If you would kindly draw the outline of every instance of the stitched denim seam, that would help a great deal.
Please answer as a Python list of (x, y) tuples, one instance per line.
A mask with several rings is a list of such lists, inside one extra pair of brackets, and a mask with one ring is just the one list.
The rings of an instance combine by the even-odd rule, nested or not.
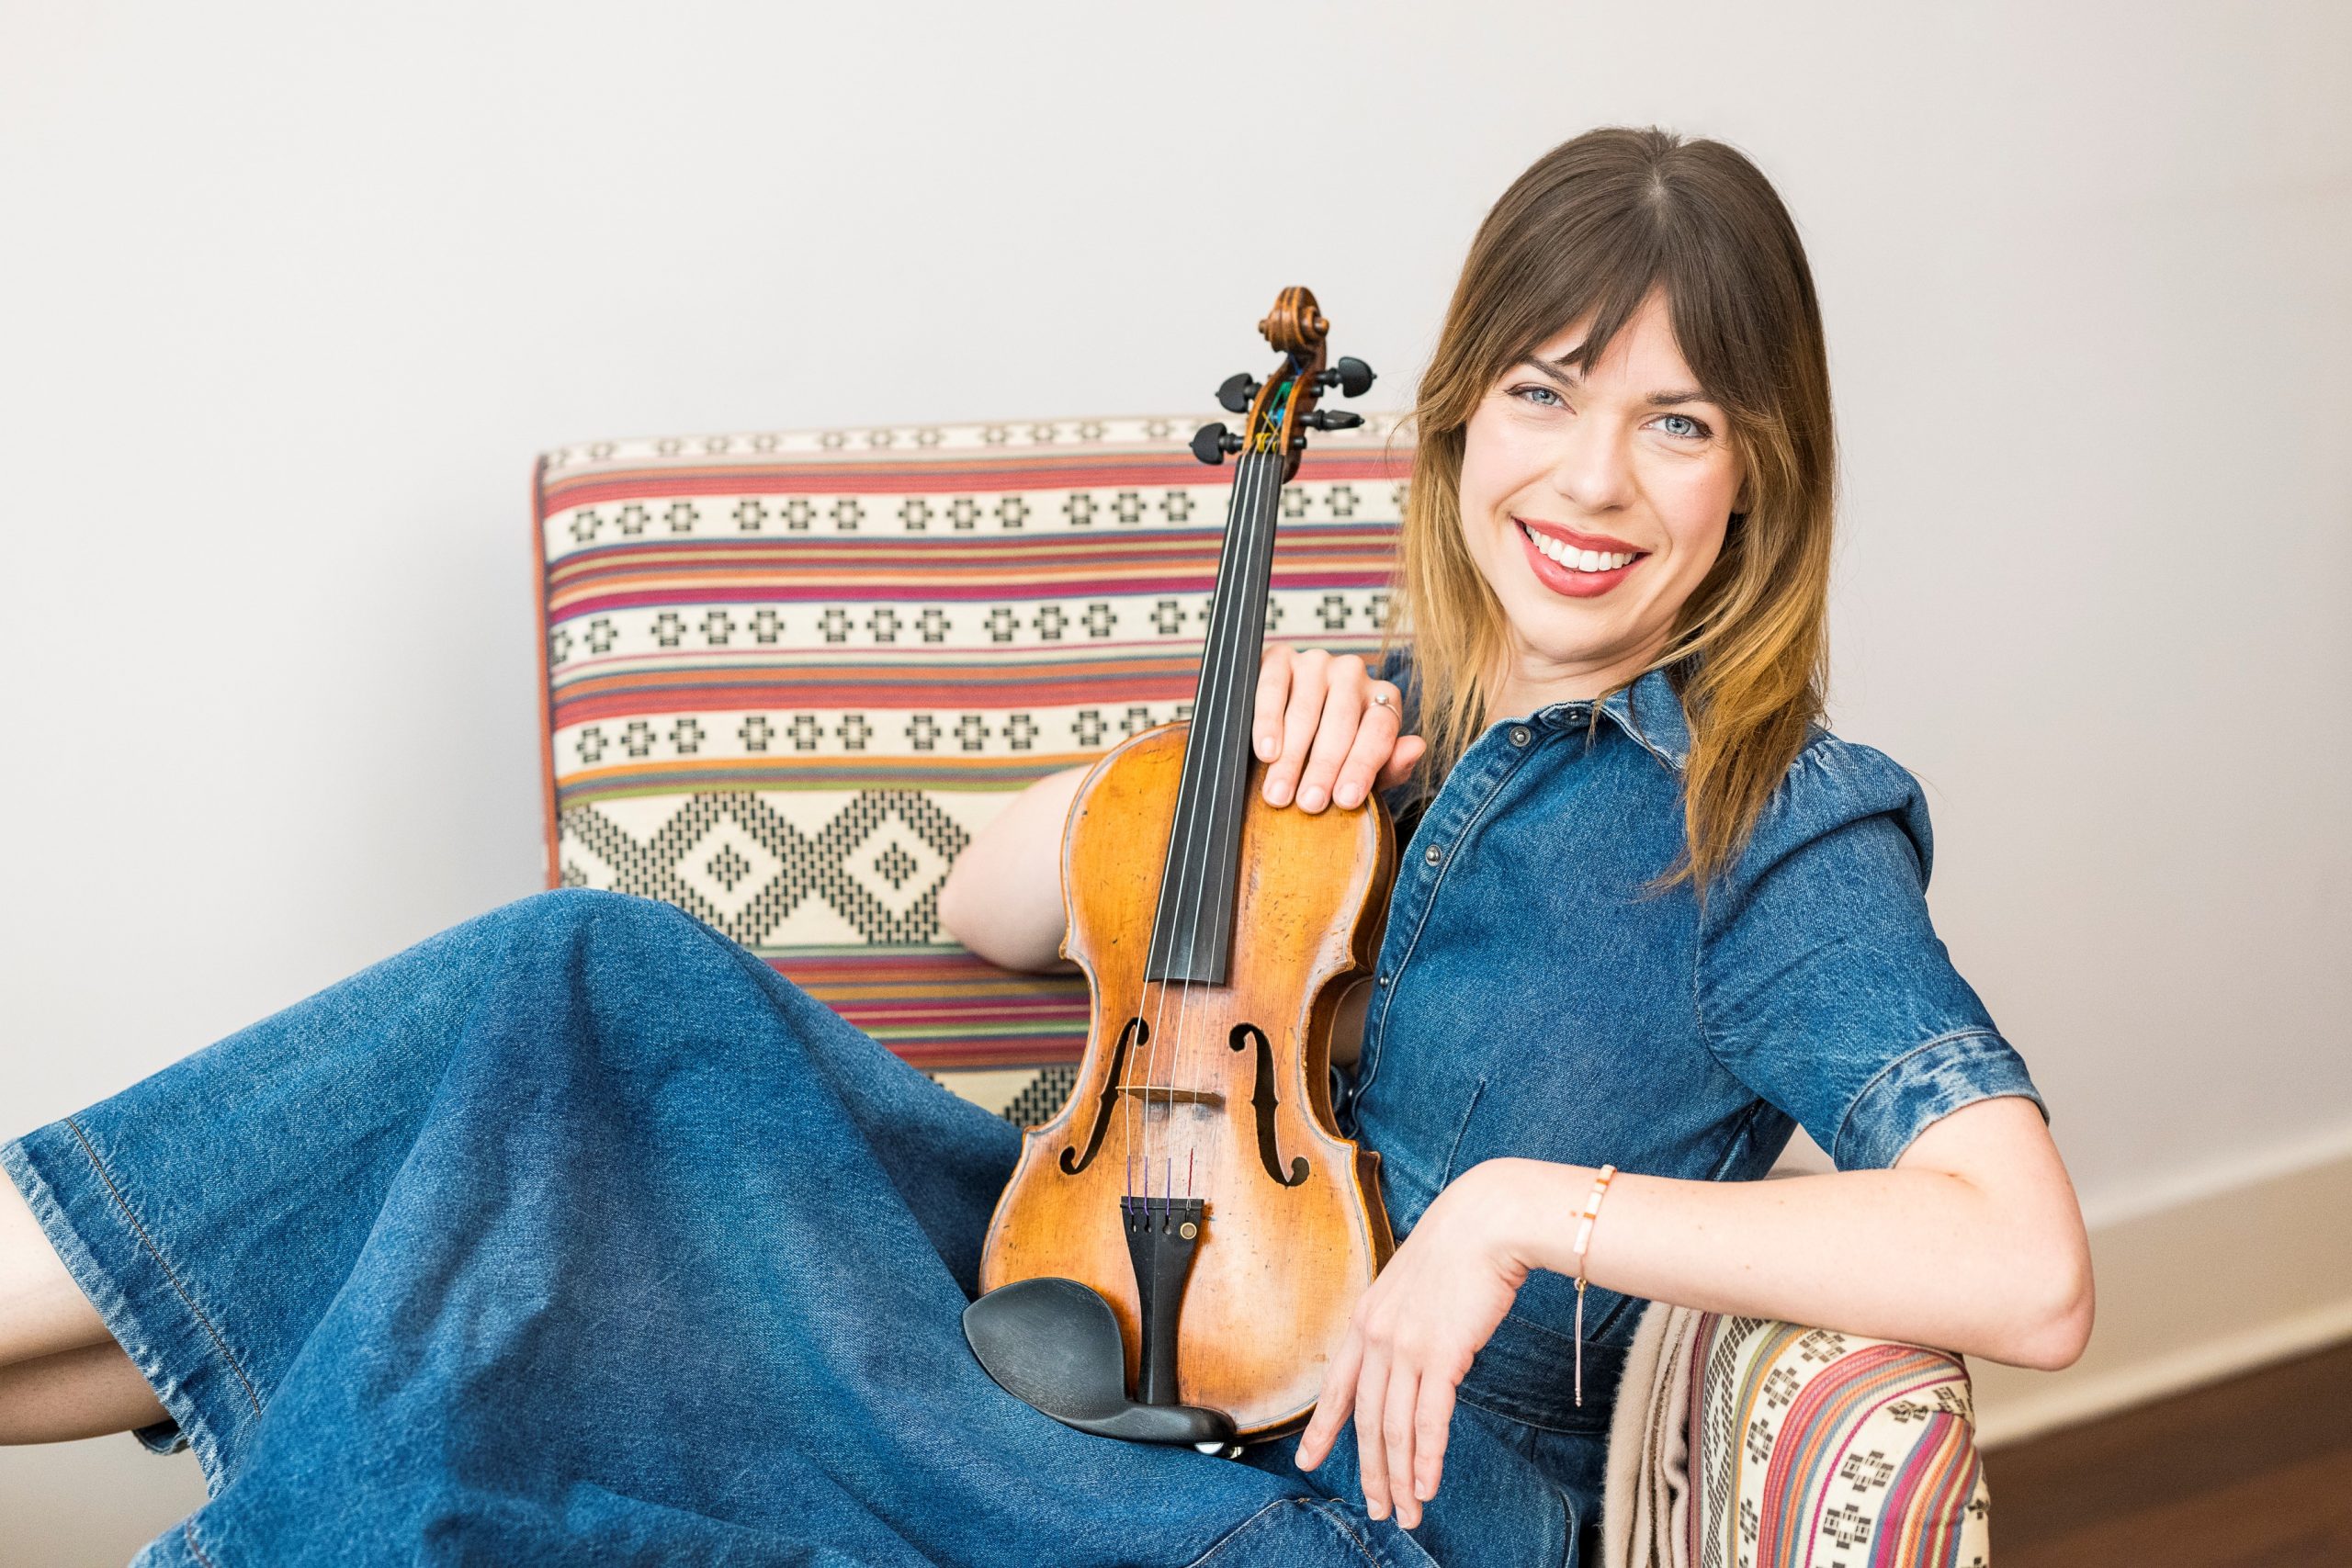
[(1454, 1164), (1470, 1122), (1488, 1080), (1486, 1075), (1481, 1075), (1476, 1081), (1448, 1150), (1439, 1183), (1441, 1190), (1455, 1177)]
[(1259, 1521), (1275, 1509), (1292, 1506), (1299, 1506), (1322, 1514), (1326, 1519), (1330, 1519), (1368, 1563), (1379, 1568), (1378, 1560), (1345, 1520), (1334, 1519), (1310, 1498), (1292, 1496), (1273, 1499), (1265, 1504), (1211, 1545), (1206, 1552), (1186, 1564), (1186, 1568), (1202, 1568), (1223, 1553)]
[[(1510, 1315), (1509, 1320), (1535, 1335), (1554, 1339), (1563, 1346), (1572, 1348), (1578, 1343), (1576, 1337), (1527, 1316)], [(1628, 1304), (1638, 1298), (1624, 1292), (1616, 1292), (1620, 1299), (1594, 1325), (1591, 1331), (1584, 1337), (1584, 1344), (1603, 1345), (1602, 1331), (1623, 1313)]]
[(1836, 1150), (1845, 1145), (1853, 1113), (1893, 1075), (1923, 1053), (1957, 1042), (1973, 1038), (2000, 1040), (1997, 1031), (1972, 1025), (1934, 1037), (1905, 1052), (1889, 1062), (1862, 1085), (1850, 1100), (1832, 1142), (1833, 1161)]
[(65, 1119), (113, 1201), (183, 1303), (207, 1334), (246, 1393), (256, 1416), (263, 1413), (264, 1403), (220, 1333), (202, 1308), (198, 1305), (130, 1205), (76, 1118), (70, 1116)]
[(1597, 1429), (1590, 1424), (1571, 1427), (1554, 1425), (1545, 1421), (1507, 1412), (1483, 1402), (1475, 1394), (1457, 1388), (1455, 1397), (1458, 1404), (1471, 1406), (1499, 1420), (1509, 1422), (1535, 1430), (1566, 1435), (1590, 1435)]
[(1724, 1179), (1733, 1156), (1742, 1139), (1749, 1134), (1758, 1116), (1766, 1106), (1766, 1102), (1759, 1098), (1751, 1100), (1725, 1138), (1723, 1151), (1706, 1179), (1713, 1182)]
[(182, 1531), (183, 1539), (191, 1553), (202, 1568), (218, 1568), (213, 1560), (205, 1551), (198, 1540), (195, 1529), (195, 1519), (192, 1516), (183, 1523)]

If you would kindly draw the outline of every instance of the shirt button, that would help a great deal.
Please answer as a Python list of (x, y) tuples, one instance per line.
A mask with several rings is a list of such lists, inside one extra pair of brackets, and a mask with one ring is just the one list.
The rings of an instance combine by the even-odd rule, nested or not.
[(1384, 973), (1378, 976), (1375, 982), (1376, 987), (1384, 987), (1387, 986), (1392, 978), (1391, 975)]
[(1528, 727), (1521, 725), (1514, 725), (1509, 732), (1510, 742), (1515, 747), (1525, 747), (1531, 739), (1531, 731)]
[(1429, 865), (1435, 866), (1442, 863), (1444, 852), (1438, 846), (1433, 844), (1425, 849), (1424, 860)]

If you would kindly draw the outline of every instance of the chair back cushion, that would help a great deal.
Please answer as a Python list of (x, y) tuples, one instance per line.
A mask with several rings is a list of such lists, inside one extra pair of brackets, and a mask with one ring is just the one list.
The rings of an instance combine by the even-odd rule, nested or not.
[[(596, 441), (545, 454), (536, 473), (534, 529), (545, 637), (544, 773), (549, 884), (617, 889), (671, 901), (726, 932), (921, 1069), (1023, 1125), (1046, 1120), (1067, 1096), (1088, 1025), (1083, 976), (1009, 973), (976, 958), (940, 930), (936, 894), (952, 861), (1015, 792), (1044, 774), (1093, 760), (1138, 729), (1187, 716), (1195, 688), (1234, 468), (1204, 467), (1186, 446), (1197, 419), (1141, 417)], [(1283, 496), (1268, 615), (1269, 639), (1369, 654), (1381, 637), (1408, 453), (1379, 417), (1359, 430), (1318, 435)]]

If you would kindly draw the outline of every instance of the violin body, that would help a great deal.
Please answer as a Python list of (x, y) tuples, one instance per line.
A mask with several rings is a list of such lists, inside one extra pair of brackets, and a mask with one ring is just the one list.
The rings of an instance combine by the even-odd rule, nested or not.
[(1394, 1247), (1377, 1185), (1377, 1156), (1338, 1133), (1329, 1096), (1330, 1037), (1341, 994), (1372, 969), (1395, 869), (1394, 829), (1381, 797), (1314, 814), (1262, 801), (1263, 763), (1251, 762), (1240, 807), (1231, 975), (1225, 984), (1148, 977), (1147, 953), (1171, 852), (1189, 726), (1182, 720), (1135, 735), (1098, 762), (1072, 800), (1061, 868), (1068, 928), (1062, 951), (1088, 974), (1092, 1001), (1089, 1041), (1070, 1100), (1054, 1119), (1027, 1132), (1017, 1168), (994, 1213), (984, 1247), (981, 1289), (1043, 1276), (1074, 1280), (1099, 1292), (1118, 1317), (1130, 1382), (1138, 1379), (1146, 1329), (1137, 1261), (1121, 1220), (1121, 1200), (1140, 1193), (1203, 1203), (1176, 1212), (1198, 1230), (1174, 1323), (1176, 1400), (1225, 1411), (1244, 1441), (1278, 1436), (1305, 1423), (1356, 1301)]
[(1339, 1134), (1329, 1097), (1330, 1033), (1347, 985), (1372, 969), (1395, 870), (1394, 826), (1376, 793), (1357, 808), (1268, 807), (1250, 740), (1283, 485), (1295, 474), (1309, 432), (1352, 428), (1363, 416), (1317, 406), (1324, 391), (1358, 396), (1374, 378), (1359, 359), (1326, 364), (1327, 322), (1308, 289), (1285, 288), (1259, 329), (1282, 357), (1262, 381), (1239, 373), (1217, 389), (1220, 405), (1247, 418), (1240, 433), (1205, 424), (1190, 445), (1204, 464), (1238, 456), (1194, 698), (1188, 719), (1141, 732), (1104, 755), (1079, 787), (1066, 824), (1061, 877), (1068, 924), (1062, 951), (1090, 976), (1090, 1038), (1069, 1104), (1029, 1133), (983, 1244), (980, 1297), (964, 1314), (967, 1340), (999, 1385), (1055, 1418), (1101, 1436), (1226, 1450), (1303, 1425), (1359, 1298), (1393, 1249), (1373, 1156)]

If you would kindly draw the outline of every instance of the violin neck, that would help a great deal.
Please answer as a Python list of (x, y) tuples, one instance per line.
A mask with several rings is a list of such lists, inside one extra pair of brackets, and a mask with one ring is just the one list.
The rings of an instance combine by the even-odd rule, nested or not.
[(1194, 699), (1145, 978), (1222, 986), (1229, 973), (1242, 823), (1251, 764), (1255, 687), (1263, 649), (1273, 543), (1286, 465), (1282, 455), (1251, 451), (1238, 460), (1215, 587), (1211, 619)]

